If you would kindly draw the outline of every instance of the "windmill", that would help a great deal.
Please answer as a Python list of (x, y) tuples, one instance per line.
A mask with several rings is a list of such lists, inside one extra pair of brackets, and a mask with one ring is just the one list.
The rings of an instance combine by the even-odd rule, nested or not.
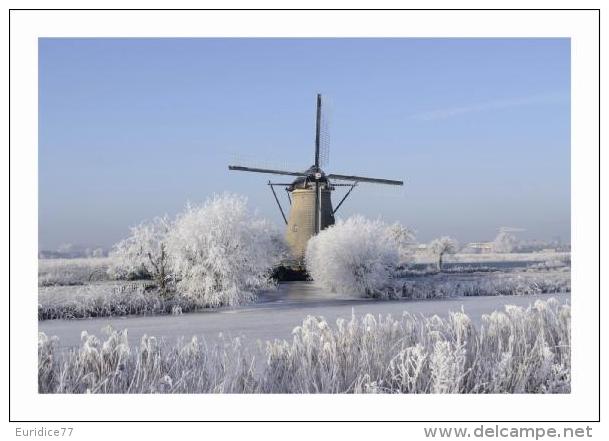
[[(286, 225), (286, 240), (295, 259), (302, 260), (308, 240), (322, 230), (334, 224), (334, 216), (343, 203), (359, 183), (372, 183), (390, 185), (403, 185), (402, 181), (364, 177), (354, 175), (326, 174), (320, 166), (326, 166), (329, 155), (329, 145), (327, 135), (323, 129), (327, 125), (327, 120), (322, 112), (323, 97), (317, 93), (316, 126), (314, 160), (314, 164), (304, 171), (290, 171), (234, 165), (229, 165), (229, 170), (233, 170), (289, 176), (297, 177), (292, 183), (268, 183)], [(287, 218), (274, 187), (283, 187), (286, 191), (291, 208)], [(348, 190), (335, 208), (332, 207), (331, 194), (337, 187), (348, 187)], [(333, 183), (334, 180), (339, 181), (347, 181), (348, 183)]]

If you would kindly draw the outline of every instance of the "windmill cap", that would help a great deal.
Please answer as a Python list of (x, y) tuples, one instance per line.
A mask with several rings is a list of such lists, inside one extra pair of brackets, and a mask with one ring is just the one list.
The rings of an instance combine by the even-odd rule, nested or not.
[(302, 189), (306, 188), (308, 184), (314, 183), (316, 179), (321, 183), (328, 183), (329, 181), (322, 169), (318, 169), (314, 166), (312, 166), (303, 173), (307, 176), (298, 177), (294, 180), (291, 185), (288, 189), (292, 190), (296, 188), (300, 188)]

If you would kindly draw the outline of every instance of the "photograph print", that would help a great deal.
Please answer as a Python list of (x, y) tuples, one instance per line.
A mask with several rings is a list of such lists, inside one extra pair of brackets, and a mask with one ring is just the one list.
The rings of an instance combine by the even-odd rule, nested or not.
[(570, 394), (571, 390), (571, 45), (569, 38), (39, 38), (38, 236), (38, 393), (51, 394)]

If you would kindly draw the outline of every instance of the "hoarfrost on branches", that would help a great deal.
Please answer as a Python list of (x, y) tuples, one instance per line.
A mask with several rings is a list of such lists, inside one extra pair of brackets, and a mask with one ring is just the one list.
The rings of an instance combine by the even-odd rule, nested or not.
[(406, 263), (413, 263), (417, 244), (416, 239), (415, 232), (411, 229), (397, 222), (396, 222), (388, 227), (388, 232), (396, 242), (398, 249), (401, 264)]
[(114, 262), (108, 271), (116, 278), (132, 278), (139, 275), (149, 276), (156, 282), (163, 294), (167, 293), (171, 274), (170, 261), (167, 249), (168, 234), (172, 227), (168, 217), (155, 217), (151, 222), (144, 222), (132, 228), (130, 236), (116, 244), (111, 252)]
[(444, 236), (439, 238), (435, 239), (429, 244), (428, 248), (430, 252), (438, 258), (437, 265), (439, 271), (443, 270), (442, 269), (443, 256), (446, 254), (455, 254), (458, 249), (458, 242), (454, 239), (447, 236)]
[(272, 286), (271, 273), (272, 269), (281, 259), (284, 254), (283, 242), (276, 228), (269, 222), (248, 211), (246, 198), (232, 194), (214, 195), (201, 206), (187, 206), (186, 210), (178, 216), (168, 237), (169, 250), (177, 281), (177, 288), (181, 294), (194, 299), (206, 306), (235, 305), (253, 300), (257, 290)]
[(400, 260), (398, 246), (386, 224), (378, 220), (369, 220), (361, 216), (354, 216), (344, 220), (338, 221), (334, 226), (322, 231), (316, 236), (310, 239), (306, 250), (305, 261), (307, 270), (316, 283), (331, 291), (349, 294), (355, 294), (374, 297), (384, 296), (386, 292), (383, 288), (387, 286)]
[(132, 228), (131, 236), (115, 245), (111, 256), (114, 263), (107, 272), (114, 278), (134, 278), (149, 277), (153, 279), (161, 294), (166, 297), (169, 292), (177, 292), (177, 297), (204, 307), (214, 307), (222, 305), (234, 305), (254, 299), (256, 290), (271, 286), (270, 274), (274, 265), (278, 263), (284, 252), (284, 246), (280, 236), (269, 222), (247, 211), (246, 198), (233, 195), (213, 196), (201, 206), (189, 206), (172, 223), (165, 217), (146, 222)]

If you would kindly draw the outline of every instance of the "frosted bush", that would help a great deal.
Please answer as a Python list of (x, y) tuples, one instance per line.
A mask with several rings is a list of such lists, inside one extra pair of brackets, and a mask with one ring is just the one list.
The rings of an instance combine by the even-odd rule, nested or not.
[(267, 221), (248, 211), (245, 198), (234, 195), (213, 196), (201, 206), (189, 206), (172, 222), (166, 217), (158, 218), (132, 228), (130, 237), (116, 244), (112, 252), (114, 263), (108, 272), (116, 279), (149, 277), (154, 279), (162, 296), (176, 296), (189, 299), (204, 307), (215, 307), (223, 305), (235, 305), (253, 300), (257, 291), (272, 285), (270, 276), (272, 269), (280, 260), (285, 250), (278, 231)]
[(166, 294), (171, 275), (170, 261), (167, 250), (167, 237), (172, 225), (167, 216), (154, 218), (151, 222), (144, 222), (132, 228), (130, 236), (116, 244), (111, 253), (114, 264), (110, 267), (109, 272), (114, 278), (132, 278), (139, 275), (148, 276), (155, 280), (162, 293)]
[(405, 313), (398, 320), (388, 316), (352, 316), (350, 320), (338, 319), (334, 327), (321, 317), (308, 317), (293, 332), (292, 341), (280, 340), (265, 343), (264, 363), (255, 364), (256, 355), (246, 351), (239, 338), (222, 340), (211, 347), (195, 338), (172, 345), (145, 335), (138, 345), (129, 346), (126, 331), (109, 330), (105, 342), (83, 332), (80, 349), (67, 351), (58, 350), (56, 338), (40, 333), (38, 349), (38, 381), (40, 393), (410, 393), (569, 393), (571, 380), (570, 307), (551, 299), (525, 308), (511, 306), (483, 317), (481, 326), (477, 329), (463, 312), (452, 313), (448, 318), (427, 317)]
[(388, 229), (387, 225), (379, 220), (369, 220), (361, 216), (354, 216), (345, 220), (341, 220), (309, 240), (305, 256), (306, 267), (309, 274), (318, 285), (335, 292), (375, 297), (384, 296), (386, 292), (383, 288), (387, 286), (399, 263), (399, 251), (398, 246)]
[(185, 211), (178, 216), (168, 237), (168, 247), (177, 281), (177, 288), (181, 294), (194, 299), (206, 306), (235, 305), (254, 300), (257, 291), (272, 285), (271, 274), (273, 267), (279, 263), (285, 251), (281, 237), (276, 228), (269, 222), (248, 211), (245, 197), (230, 194), (216, 195), (200, 206), (188, 206)]

